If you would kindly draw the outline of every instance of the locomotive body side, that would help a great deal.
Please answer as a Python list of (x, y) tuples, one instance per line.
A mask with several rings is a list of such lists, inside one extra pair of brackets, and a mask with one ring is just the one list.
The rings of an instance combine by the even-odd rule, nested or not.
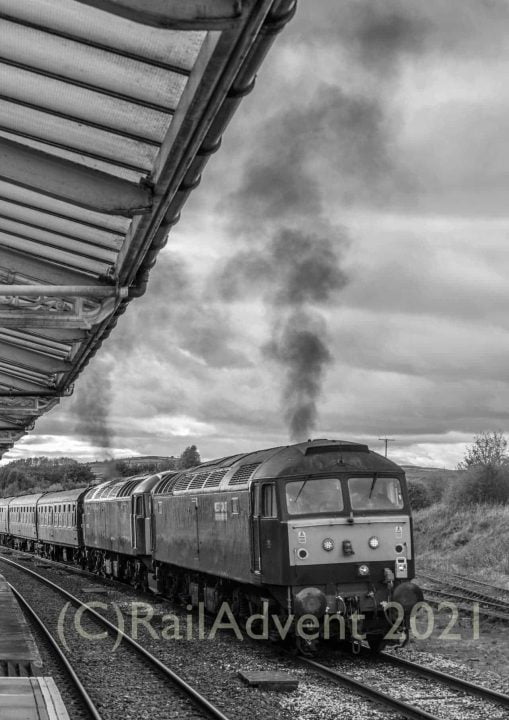
[[(176, 474), (155, 487), (153, 496), (154, 542), (153, 556), (156, 568), (157, 587), (162, 593), (178, 586), (180, 594), (186, 594), (185, 584), (190, 586), (189, 595), (195, 599), (204, 592), (210, 595), (212, 586), (217, 591), (217, 577), (228, 583), (261, 585), (260, 575), (254, 572), (251, 536), (252, 532), (250, 477), (263, 460), (279, 449), (215, 460)], [(209, 601), (209, 609), (213, 610), (215, 602)], [(209, 580), (200, 580), (200, 575), (207, 576)]]
[(86, 563), (89, 569), (119, 578), (133, 580), (137, 584), (145, 585), (147, 573), (151, 564), (152, 536), (152, 498), (151, 491), (154, 485), (161, 480), (161, 474), (150, 476), (137, 476), (112, 480), (90, 489), (85, 495), (83, 507), (83, 520)]
[(231, 492), (218, 490), (214, 491), (187, 493), (171, 496), (158, 494), (154, 498), (154, 528), (155, 544), (153, 557), (156, 562), (171, 562), (190, 571), (202, 572), (242, 583), (253, 583), (251, 571), (250, 528), (250, 511), (249, 494), (246, 489)]

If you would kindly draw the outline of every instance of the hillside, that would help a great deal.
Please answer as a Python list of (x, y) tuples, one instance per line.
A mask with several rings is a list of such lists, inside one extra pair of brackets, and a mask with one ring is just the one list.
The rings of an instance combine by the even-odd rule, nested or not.
[(425, 483), (440, 480), (446, 482), (456, 477), (458, 471), (444, 468), (426, 467), (409, 465), (405, 466), (402, 466), (405, 471), (406, 477), (409, 482), (416, 482), (416, 481)]
[(449, 570), (463, 574), (469, 574), (495, 584), (509, 586), (509, 555), (507, 549), (509, 545), (509, 505), (474, 505), (459, 509), (439, 503), (414, 513), (414, 530), (415, 534), (417, 571)]

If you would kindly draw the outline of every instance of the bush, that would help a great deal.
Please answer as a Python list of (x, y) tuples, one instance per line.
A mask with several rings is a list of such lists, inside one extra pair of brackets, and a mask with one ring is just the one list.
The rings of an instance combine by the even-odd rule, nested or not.
[(408, 486), (409, 499), (412, 510), (419, 510), (429, 506), (431, 503), (431, 498), (425, 485), (420, 482), (411, 482)]
[(494, 504), (507, 503), (509, 499), (509, 467), (505, 465), (478, 465), (473, 466), (461, 473), (456, 481), (449, 486), (445, 499), (447, 504), (464, 506), (479, 503)]

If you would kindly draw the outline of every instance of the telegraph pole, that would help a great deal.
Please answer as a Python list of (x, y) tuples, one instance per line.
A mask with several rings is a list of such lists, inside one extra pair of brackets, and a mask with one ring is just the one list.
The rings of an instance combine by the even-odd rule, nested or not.
[(391, 438), (385, 437), (380, 437), (379, 440), (384, 441), (385, 445), (385, 458), (387, 458), (388, 443), (390, 442), (394, 442), (396, 440)]

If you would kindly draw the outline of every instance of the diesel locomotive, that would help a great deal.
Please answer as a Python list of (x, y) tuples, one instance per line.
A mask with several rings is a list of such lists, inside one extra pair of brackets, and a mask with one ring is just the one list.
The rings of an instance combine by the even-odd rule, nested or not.
[(404, 639), (409, 612), (423, 597), (415, 583), (411, 517), (404, 472), (399, 466), (359, 443), (324, 440), (306, 442), (208, 461), (194, 468), (142, 477), (115, 479), (91, 488), (0, 499), (0, 541), (16, 548), (32, 550), (44, 556), (71, 561), (102, 574), (113, 576), (197, 606), (201, 602), (210, 613), (217, 613), (225, 601), (239, 620), (265, 612), (281, 627), (289, 617), (305, 632), (293, 633), (301, 652), (312, 653), (323, 638), (351, 640), (356, 645), (364, 637), (373, 650), (381, 649), (398, 613), (401, 633), (389, 633), (392, 643)]

